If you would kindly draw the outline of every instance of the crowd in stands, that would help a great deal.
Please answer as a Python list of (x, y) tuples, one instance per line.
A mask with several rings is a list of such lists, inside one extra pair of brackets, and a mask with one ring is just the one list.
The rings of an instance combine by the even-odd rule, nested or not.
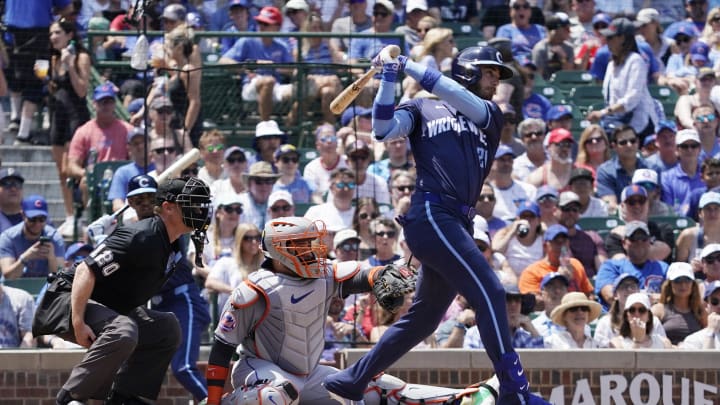
[[(190, 263), (200, 254), (206, 267), (193, 270), (197, 281), (221, 308), (229, 293), (262, 261), (261, 231), (268, 219), (299, 215), (326, 223), (328, 255), (339, 262), (358, 259), (368, 266), (414, 261), (395, 218), (407, 212), (412, 194), (423, 190), (415, 180), (413, 154), (406, 139), (380, 144), (373, 139), (370, 107), (377, 83), (370, 83), (354, 105), (338, 117), (329, 111), (329, 103), (343, 87), (334, 69), (313, 68), (307, 77), (296, 77), (292, 67), (272, 68), (274, 62), (353, 63), (371, 58), (387, 44), (404, 44), (404, 54), (447, 73), (460, 34), (449, 27), (465, 23), (498, 50), (516, 75), (501, 84), (495, 98), (506, 119), (492, 169), (477, 202), (473, 237), (505, 288), (508, 319), (515, 348), (615, 348), (720, 349), (720, 83), (720, 1), (510, 0), (415, 0), (163, 1), (140, 13), (126, 0), (36, 1), (29, 10), (56, 14), (55, 20), (28, 19), (14, 0), (6, 0), (4, 23), (8, 28), (3, 51), (0, 96), (10, 96), (10, 121), (4, 124), (21, 145), (33, 140), (33, 114), (47, 102), (52, 156), (63, 185), (69, 178), (77, 187), (62, 187), (66, 221), (57, 227), (51, 225), (45, 196), (23, 194), (24, 175), (11, 166), (0, 169), (0, 268), (5, 279), (46, 276), (85, 258), (95, 242), (78, 227), (75, 205), (88, 203), (87, 172), (100, 162), (125, 161), (114, 173), (107, 198), (115, 211), (125, 205), (132, 177), (147, 173), (156, 177), (184, 152), (197, 146), (202, 160), (183, 171), (210, 184), (215, 206), (203, 253), (188, 247)], [(239, 61), (264, 65), (243, 73), (242, 100), (257, 102), (258, 120), (250, 149), (230, 144), (227, 133), (204, 125), (201, 66), (212, 61), (235, 69)], [(384, 313), (370, 295), (354, 295), (333, 303), (327, 321), (325, 362), (334, 362), (333, 352), (349, 343), (373, 343), (399, 315)], [(139, 23), (166, 33), (150, 42), (152, 81), (146, 88), (138, 77), (101, 72), (107, 80), (94, 87), (89, 84), (93, 62), (130, 59), (138, 36), (108, 36), (89, 43), (83, 37), (88, 30), (134, 31)], [(34, 299), (22, 290), (0, 284), (0, 347), (34, 346), (66, 347), (54, 337), (36, 343), (29, 334)], [(420, 346), (482, 348), (472, 307), (458, 295), (436, 332)], [(275, 105), (291, 99), (299, 79), (322, 110), (312, 129), (314, 159), (306, 159), (307, 149), (293, 143), (288, 126), (298, 122), (297, 103), (287, 120), (274, 116)], [(536, 86), (566, 71), (587, 72), (602, 101), (600, 106), (575, 105), (571, 96), (553, 104)], [(243, 32), (330, 32), (339, 36), (298, 42), (293, 38), (241, 36)], [(434, 97), (408, 78), (396, 92), (401, 98)], [(649, 90), (662, 85), (679, 97), (674, 105), (666, 108)], [(239, 35), (194, 41), (193, 31), (235, 31)], [(402, 33), (403, 41), (390, 37), (342, 38), (347, 33)], [(681, 229), (670, 224), (669, 217), (688, 219), (690, 226)], [(130, 112), (128, 123), (115, 113), (119, 104)], [(33, 37), (42, 47), (22, 48)], [(592, 219), (611, 220), (598, 229)], [(135, 214), (128, 210), (122, 220), (131, 222)]]

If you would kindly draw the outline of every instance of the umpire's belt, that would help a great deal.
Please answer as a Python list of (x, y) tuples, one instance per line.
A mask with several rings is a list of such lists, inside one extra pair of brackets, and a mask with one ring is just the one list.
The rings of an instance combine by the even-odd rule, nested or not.
[(452, 197), (440, 194), (437, 194), (429, 192), (423, 192), (422, 194), (424, 201), (434, 203), (440, 204), (447, 207), (459, 212), (462, 216), (467, 218), (471, 221), (473, 220), (476, 214), (476, 210), (474, 206), (471, 206), (460, 203), (459, 201)]

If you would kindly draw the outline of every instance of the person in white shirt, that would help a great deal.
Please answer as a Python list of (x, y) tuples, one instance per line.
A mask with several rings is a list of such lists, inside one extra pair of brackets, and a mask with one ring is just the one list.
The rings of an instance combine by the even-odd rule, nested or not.
[[(315, 131), (315, 147), (320, 156), (307, 163), (304, 169), (303, 176), (308, 183), (314, 188), (319, 195), (323, 195), (328, 192), (330, 181), (330, 174), (335, 170), (342, 168), (347, 168), (347, 161), (346, 157), (338, 152), (338, 139), (335, 128), (330, 124), (322, 124)], [(323, 202), (313, 198), (313, 202), (318, 203)]]
[(565, 330), (565, 327), (554, 323), (550, 317), (553, 310), (560, 305), (562, 299), (568, 291), (569, 281), (565, 276), (557, 272), (552, 272), (544, 276), (541, 282), (541, 295), (544, 306), (544, 310), (538, 312), (532, 322), (539, 335), (548, 338), (551, 334)]
[(672, 345), (666, 337), (652, 332), (654, 321), (658, 321), (653, 315), (650, 309), (650, 300), (648, 295), (643, 292), (637, 292), (628, 296), (625, 303), (618, 335), (611, 339), (609, 346), (611, 348), (626, 349), (636, 349), (640, 348), (657, 349), (667, 349), (672, 348)]
[(569, 186), (571, 191), (578, 195), (580, 202), (580, 218), (593, 217), (607, 217), (608, 213), (607, 204), (602, 200), (594, 196), (594, 174), (588, 169), (579, 167), (572, 170), (569, 182)]
[(601, 312), (601, 305), (595, 301), (589, 300), (582, 292), (569, 292), (563, 297), (561, 305), (557, 307), (552, 311), (551, 316), (552, 321), (556, 324), (565, 327), (566, 331), (559, 331), (550, 335), (545, 341), (545, 347), (555, 349), (571, 349), (598, 348), (598, 344), (592, 337), (586, 325), (598, 318)]
[(496, 152), (490, 175), (491, 180), (490, 183), (492, 185), (496, 199), (493, 216), (497, 217), (509, 222), (515, 219), (517, 207), (525, 202), (534, 200), (536, 192), (536, 188), (529, 184), (521, 181), (513, 180), (512, 176), (513, 166), (515, 155), (510, 147), (504, 145), (500, 145)]
[(305, 214), (304, 217), (314, 221), (321, 220), (325, 223), (327, 234), (325, 242), (326, 246), (332, 246), (332, 240), (335, 232), (348, 228), (352, 228), (352, 219), (356, 208), (352, 204), (356, 186), (355, 179), (355, 174), (347, 168), (341, 168), (332, 173), (330, 179), (330, 192), (333, 196), (332, 201), (319, 205), (311, 206)]

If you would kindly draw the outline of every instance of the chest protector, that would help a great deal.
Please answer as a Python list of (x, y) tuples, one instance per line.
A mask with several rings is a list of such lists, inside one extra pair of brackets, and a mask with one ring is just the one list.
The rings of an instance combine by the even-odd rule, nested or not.
[(329, 299), (333, 293), (333, 278), (301, 279), (265, 271), (250, 273), (249, 280), (265, 298), (267, 308), (265, 317), (257, 324), (252, 337), (252, 345), (246, 345), (246, 349), (259, 357), (273, 362), (289, 372), (296, 374), (307, 374), (316, 367), (324, 346), (324, 327)]

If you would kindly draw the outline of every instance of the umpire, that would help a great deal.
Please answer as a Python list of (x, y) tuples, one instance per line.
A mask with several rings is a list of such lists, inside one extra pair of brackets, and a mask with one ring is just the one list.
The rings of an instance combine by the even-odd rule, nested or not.
[(159, 186), (155, 201), (155, 216), (118, 228), (75, 268), (71, 294), (71, 329), (66, 338), (88, 348), (83, 360), (73, 368), (70, 376), (57, 395), (57, 403), (65, 405), (74, 400), (106, 399), (108, 404), (137, 404), (156, 400), (169, 363), (181, 341), (180, 327), (174, 314), (147, 309), (143, 305), (157, 293), (174, 272), (176, 264), (182, 259), (179, 241), (180, 236), (187, 233), (203, 234), (209, 223), (211, 202), (209, 189), (204, 182), (196, 178), (167, 180)]

